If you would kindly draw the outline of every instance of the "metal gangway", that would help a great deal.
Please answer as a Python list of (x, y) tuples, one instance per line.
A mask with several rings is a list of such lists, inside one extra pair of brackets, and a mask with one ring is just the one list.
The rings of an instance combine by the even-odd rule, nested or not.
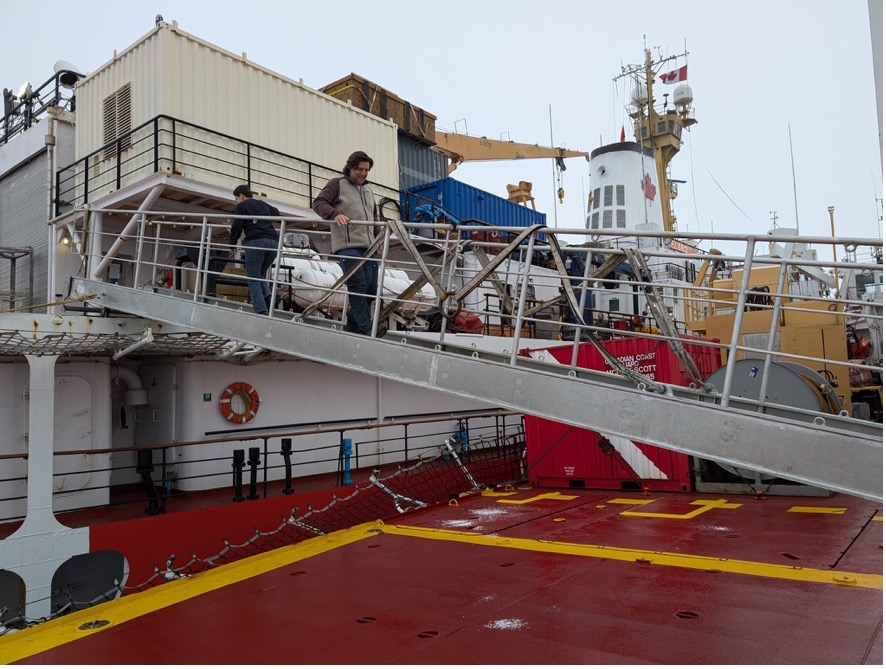
[[(223, 296), (221, 286), (246, 284), (226, 241), (230, 217), (125, 211), (131, 222), (122, 230), (95, 230), (76, 240), (85, 270), (72, 280), (67, 302), (99, 317), (125, 314), (211, 337), (222, 343), (216, 354), (249, 359), (266, 351), (293, 356), (447, 393), (803, 483), (882, 500), (882, 425), (854, 417), (836, 405), (829, 412), (767, 402), (765, 374), (779, 361), (827, 368), (841, 365), (869, 373), (881, 373), (881, 361), (868, 364), (792, 355), (778, 349), (775, 322), (788, 311), (819, 314), (826, 297), (833, 313), (864, 311), (873, 337), (881, 333), (882, 303), (821, 284), (814, 295), (799, 295), (788, 286), (800, 265), (830, 271), (847, 286), (851, 275), (882, 276), (882, 265), (852, 255), (839, 262), (754, 255), (758, 244), (784, 242), (882, 249), (880, 240), (723, 235), (697, 235), (704, 242), (731, 245), (741, 252), (717, 256), (717, 262), (734, 265), (741, 279), (732, 290), (674, 277), (674, 267), (691, 268), (700, 256), (667, 248), (676, 233), (607, 233), (534, 227), (517, 231), (486, 226), (386, 221), (376, 244), (364, 257), (386, 277), (374, 299), (374, 332), (383, 321), (389, 329), (381, 336), (361, 336), (344, 331), (347, 275), (330, 273), (324, 286), (293, 277), (293, 266), (337, 266), (329, 250), (326, 224), (309, 218), (280, 217), (278, 258), (267, 280), (275, 296), (306, 294), (300, 305), (275, 299), (268, 316), (256, 315), (246, 300)], [(704, 380), (686, 353), (684, 311), (698, 313), (701, 302), (711, 315), (733, 312), (731, 340), (704, 344), (721, 348), (727, 365), (718, 388)], [(692, 381), (688, 387), (656, 382), (607, 352), (601, 342), (612, 336), (639, 336), (667, 341)], [(625, 329), (600, 307), (605, 292), (643, 298), (643, 330)], [(765, 377), (759, 398), (731, 392), (743, 359), (756, 358)], [(770, 336), (743, 344), (741, 324), (749, 309), (772, 311)], [(576, 362), (579, 345), (596, 345), (610, 367), (604, 371), (581, 368)], [(751, 282), (750, 268), (760, 261), (771, 267), (778, 285), (763, 296)], [(457, 335), (446, 331), (467, 311), (484, 320), (483, 333)], [(575, 347), (570, 365), (528, 351), (558, 344)], [(120, 354), (157, 345), (161, 333), (147, 332)], [(401, 283), (389, 289), (387, 276), (399, 272)], [(583, 243), (566, 245), (559, 240), (580, 237)], [(582, 260), (583, 272), (575, 272), (575, 259)]]

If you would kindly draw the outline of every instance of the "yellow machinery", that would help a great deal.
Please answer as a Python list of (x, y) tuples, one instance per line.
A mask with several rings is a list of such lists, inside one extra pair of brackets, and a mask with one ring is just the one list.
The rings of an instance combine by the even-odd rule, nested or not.
[(497, 140), (458, 133), (447, 133), (436, 131), (436, 148), (450, 158), (448, 170), (451, 174), (462, 162), (471, 161), (528, 159), (533, 158), (551, 158), (557, 160), (559, 169), (565, 169), (564, 158), (583, 157), (589, 161), (589, 153), (561, 148), (519, 143), (503, 140)]
[[(831, 301), (806, 298), (800, 302), (788, 301), (783, 304), (776, 324), (777, 350), (802, 357), (845, 362), (849, 360), (846, 341), (846, 316), (836, 311)], [(773, 312), (772, 305), (778, 282), (779, 266), (754, 267), (751, 271), (750, 285), (759, 302), (748, 301), (743, 312), (739, 344), (765, 350)], [(743, 271), (735, 270), (730, 278), (712, 281), (713, 292), (708, 298), (712, 310), (698, 323), (686, 322), (690, 329), (707, 337), (727, 341), (731, 338), (736, 316), (735, 306)], [(812, 369), (833, 383), (843, 408), (851, 411), (852, 395), (848, 367), (822, 363)], [(738, 359), (749, 357), (739, 352)]]
[[(498, 140), (457, 133), (447, 133), (436, 131), (436, 149), (447, 156), (450, 161), (448, 168), (450, 174), (462, 163), (468, 161), (481, 161), (550, 158), (556, 160), (558, 173), (565, 170), (564, 158), (583, 157), (589, 161), (589, 153), (562, 148), (519, 143), (508, 140)], [(522, 181), (517, 185), (508, 184), (509, 201), (524, 205), (529, 204), (535, 210), (535, 203), (531, 191), (532, 186), (531, 182)], [(561, 203), (565, 194), (561, 186), (557, 193)]]
[(527, 202), (531, 206), (533, 210), (536, 210), (535, 203), (535, 199), (532, 195), (532, 182), (520, 181), (517, 185), (507, 184), (508, 199), (509, 201), (526, 206)]
[[(712, 304), (709, 291), (705, 290), (689, 290), (690, 298), (687, 302), (686, 320), (689, 328), (698, 333), (704, 335), (705, 331), (704, 319), (711, 314)], [(713, 286), (717, 279), (718, 271), (721, 261), (713, 256), (722, 256), (721, 250), (712, 248), (705, 257), (693, 284), (695, 288)]]

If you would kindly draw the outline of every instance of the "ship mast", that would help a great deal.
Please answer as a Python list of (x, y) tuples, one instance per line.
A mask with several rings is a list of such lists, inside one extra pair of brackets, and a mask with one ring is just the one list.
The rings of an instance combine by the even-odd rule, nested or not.
[(675, 231), (676, 221), (671, 204), (677, 193), (676, 186), (668, 180), (667, 171), (669, 163), (680, 150), (682, 129), (697, 123), (691, 105), (693, 98), (688, 84), (682, 83), (674, 88), (673, 108), (667, 108), (667, 94), (661, 113), (655, 110), (653, 92), (656, 74), (668, 63), (687, 56), (689, 52), (653, 61), (650, 49), (645, 49), (645, 64), (625, 67), (619, 78), (630, 75), (636, 84), (627, 113), (633, 119), (635, 140), (653, 152), (664, 227), (665, 231)]

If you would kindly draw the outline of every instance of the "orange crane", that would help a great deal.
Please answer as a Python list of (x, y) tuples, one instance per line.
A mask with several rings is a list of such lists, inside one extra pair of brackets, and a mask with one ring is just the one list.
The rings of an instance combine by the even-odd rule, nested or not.
[[(551, 147), (514, 142), (509, 140), (497, 140), (465, 134), (436, 131), (436, 149), (447, 156), (450, 161), (448, 168), (450, 175), (462, 162), (471, 161), (512, 160), (538, 158), (552, 158), (557, 162), (558, 174), (566, 169), (564, 158), (583, 157), (589, 162), (589, 153), (557, 147)], [(534, 199), (531, 193), (532, 182), (521, 181), (518, 185), (508, 185), (509, 200), (524, 205), (528, 202), (535, 209)], [(565, 194), (561, 186), (557, 193), (561, 203)]]
[(450, 174), (463, 162), (469, 161), (525, 159), (534, 158), (552, 158), (557, 160), (559, 169), (565, 170), (564, 158), (583, 157), (589, 161), (589, 153), (562, 148), (519, 143), (507, 140), (497, 140), (458, 133), (435, 132), (436, 148), (450, 159), (448, 170)]
[(719, 249), (712, 248), (708, 252), (700, 268), (696, 278), (693, 284), (695, 287), (712, 286), (717, 277), (718, 270), (721, 261), (712, 256), (723, 255)]

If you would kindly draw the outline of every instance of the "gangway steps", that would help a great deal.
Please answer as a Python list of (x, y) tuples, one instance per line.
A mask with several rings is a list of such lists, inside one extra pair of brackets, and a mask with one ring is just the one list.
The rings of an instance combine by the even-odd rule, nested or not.
[(233, 318), (229, 307), (161, 294), (156, 288), (135, 289), (87, 279), (76, 279), (74, 289), (82, 295), (96, 295), (90, 302), (113, 310), (189, 328), (266, 349), (404, 383), (425, 387), (545, 418), (796, 481), (875, 500), (882, 500), (882, 427), (843, 416), (825, 416), (789, 407), (766, 407), (766, 414), (754, 410), (759, 408), (732, 398), (729, 407), (718, 406), (713, 398), (693, 389), (672, 387), (667, 395), (642, 390), (623, 377), (582, 369), (573, 369), (519, 356), (513, 363), (510, 351), (496, 353), (391, 331), (382, 339), (344, 333), (333, 321), (319, 319), (293, 320), (291, 313), (270, 317), (244, 312)]

